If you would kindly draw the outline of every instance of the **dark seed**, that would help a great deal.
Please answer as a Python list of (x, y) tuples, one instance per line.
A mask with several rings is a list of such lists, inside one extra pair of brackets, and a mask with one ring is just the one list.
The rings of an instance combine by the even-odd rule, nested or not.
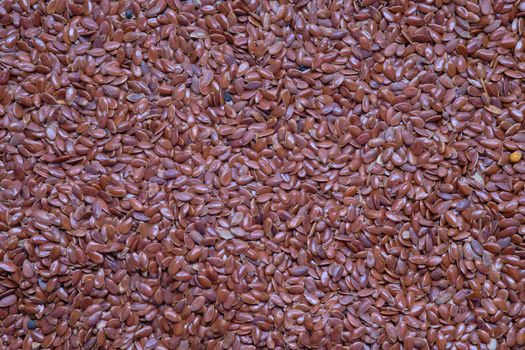
[(304, 65), (300, 65), (298, 66), (298, 70), (299, 70), (303, 72), (309, 69), (310, 69), (310, 68)]

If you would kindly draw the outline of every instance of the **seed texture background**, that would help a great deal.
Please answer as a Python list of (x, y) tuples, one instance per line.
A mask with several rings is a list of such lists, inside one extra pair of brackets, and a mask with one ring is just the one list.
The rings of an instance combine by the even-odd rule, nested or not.
[(523, 349), (525, 342), (525, 130), (525, 2), (517, 0), (193, 0), (101, 1), (87, 0), (0, 0), (0, 349), (351, 349)]

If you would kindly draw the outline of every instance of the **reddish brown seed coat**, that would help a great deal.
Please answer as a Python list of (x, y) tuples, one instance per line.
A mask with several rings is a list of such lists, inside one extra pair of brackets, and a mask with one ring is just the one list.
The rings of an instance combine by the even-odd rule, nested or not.
[(158, 0), (146, 2), (6, 0), (0, 3), (0, 341), (10, 349), (54, 348), (155, 349), (450, 349), (505, 349), (525, 346), (524, 296), (525, 174), (524, 147), (525, 5), (522, 1), (266, 1)]

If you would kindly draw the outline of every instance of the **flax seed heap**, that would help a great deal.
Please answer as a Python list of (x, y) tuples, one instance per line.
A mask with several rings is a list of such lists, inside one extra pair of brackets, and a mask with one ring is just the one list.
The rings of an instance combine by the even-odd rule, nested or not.
[(484, 349), (525, 349), (525, 0), (511, 0), (0, 0), (0, 350), (64, 349), (185, 350), (330, 349), (339, 350)]

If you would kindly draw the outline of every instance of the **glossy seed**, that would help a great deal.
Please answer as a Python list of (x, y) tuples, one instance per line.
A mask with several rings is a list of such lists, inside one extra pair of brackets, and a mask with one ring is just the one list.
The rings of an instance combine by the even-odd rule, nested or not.
[(516, 163), (520, 161), (522, 157), (522, 153), (519, 151), (514, 151), (510, 156), (510, 160), (512, 163)]

